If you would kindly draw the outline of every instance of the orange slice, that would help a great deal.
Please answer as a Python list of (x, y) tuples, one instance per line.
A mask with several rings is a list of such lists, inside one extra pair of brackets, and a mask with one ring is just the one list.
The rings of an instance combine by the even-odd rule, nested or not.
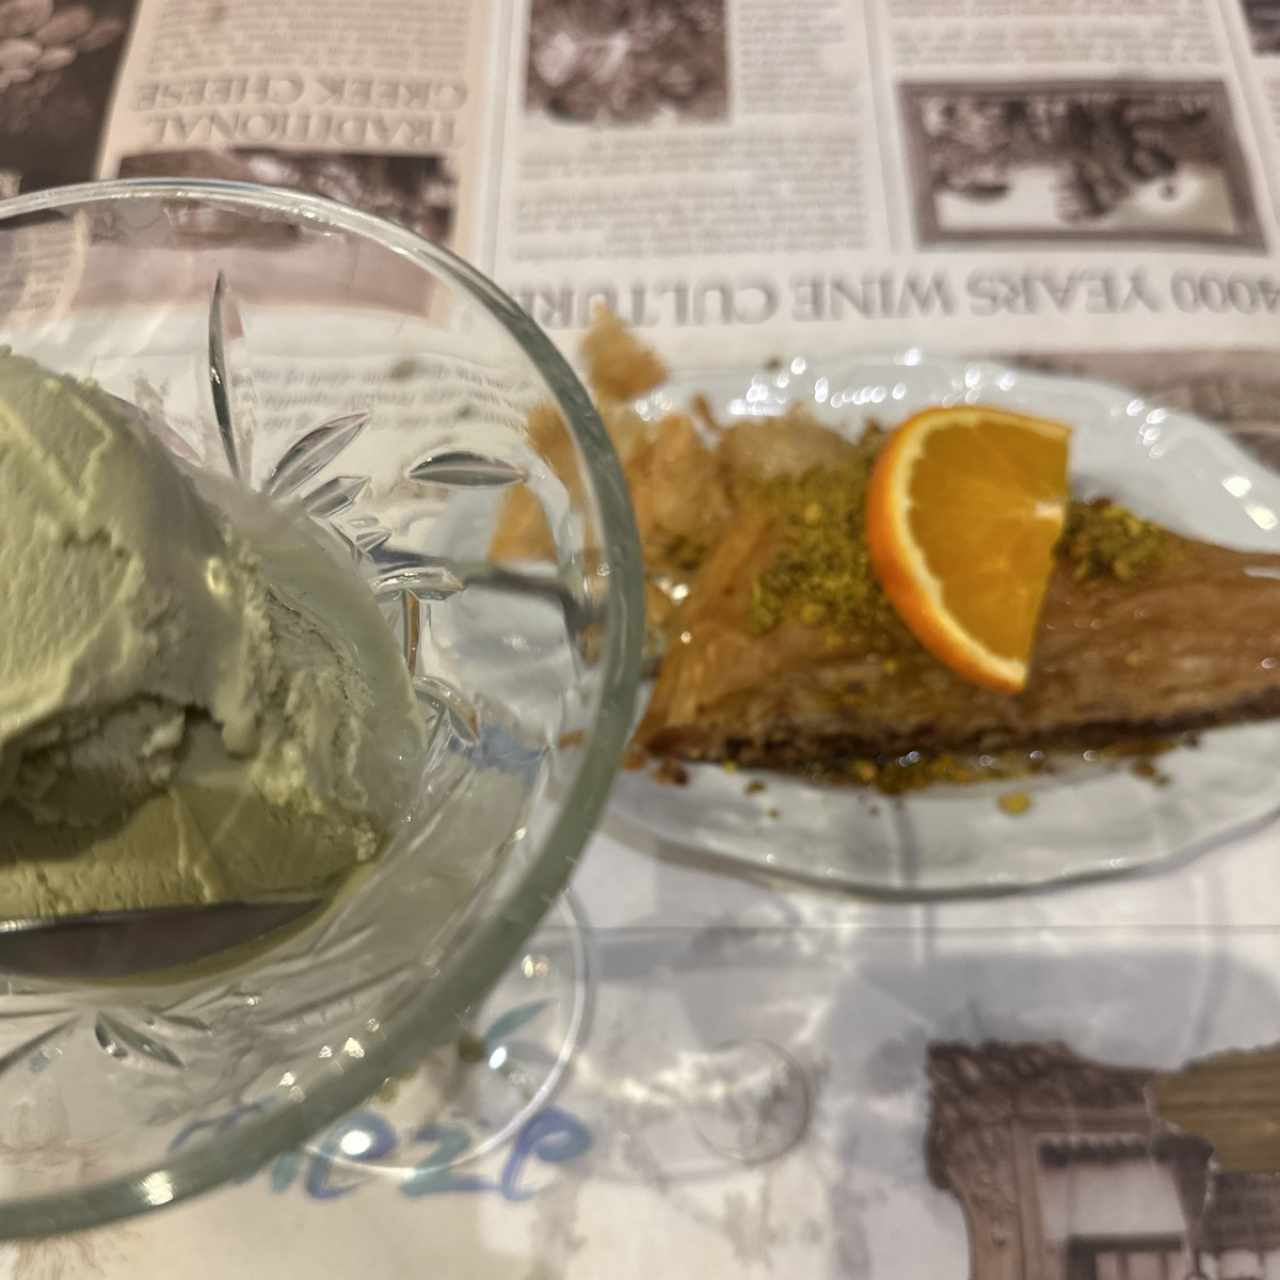
[(963, 405), (929, 409), (908, 419), (889, 440), (875, 463), (867, 493), (867, 536), (872, 568), (893, 606), (924, 647), (946, 666), (973, 682), (1013, 693), (1025, 687), (1038, 621), (1066, 513), (1069, 427), (989, 407)]

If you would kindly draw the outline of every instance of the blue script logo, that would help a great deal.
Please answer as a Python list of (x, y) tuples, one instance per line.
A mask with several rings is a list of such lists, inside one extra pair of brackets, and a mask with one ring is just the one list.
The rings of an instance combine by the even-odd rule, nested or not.
[[(591, 1134), (580, 1120), (560, 1107), (547, 1106), (528, 1118), (517, 1132), (501, 1172), (496, 1179), (446, 1167), (467, 1153), (473, 1139), (465, 1129), (450, 1125), (426, 1124), (402, 1138), (380, 1113), (370, 1110), (357, 1110), (328, 1132), (316, 1151), (286, 1151), (264, 1167), (247, 1172), (234, 1181), (245, 1183), (266, 1170), (271, 1191), (280, 1195), (299, 1185), (309, 1198), (322, 1201), (340, 1198), (357, 1191), (366, 1182), (350, 1174), (350, 1165), (387, 1160), (410, 1146), (423, 1146), (411, 1172), (396, 1184), (399, 1194), (412, 1198), (449, 1193), (495, 1192), (512, 1204), (530, 1200), (546, 1185), (530, 1176), (537, 1165), (561, 1166), (583, 1155), (591, 1146)], [(193, 1122), (179, 1132), (169, 1146), (171, 1151), (179, 1150), (199, 1134), (210, 1136), (227, 1132), (249, 1115), (266, 1109), (262, 1104), (248, 1104), (216, 1118)]]
[[(462, 1126), (429, 1122), (403, 1135), (375, 1109), (358, 1109), (328, 1131), (315, 1149), (284, 1152), (266, 1165), (240, 1175), (235, 1181), (243, 1184), (265, 1172), (271, 1192), (281, 1194), (299, 1186), (311, 1200), (330, 1201), (350, 1195), (369, 1182), (353, 1172), (352, 1165), (374, 1164), (398, 1158), (397, 1163), (408, 1164), (415, 1155), (411, 1172), (395, 1183), (399, 1194), (411, 1198), (451, 1193), (493, 1193), (514, 1204), (531, 1199), (549, 1183), (535, 1172), (541, 1166), (554, 1168), (575, 1160), (591, 1148), (591, 1134), (583, 1122), (562, 1107), (546, 1106), (533, 1114), (519, 1127), (497, 1178), (452, 1167), (474, 1147), (474, 1135)], [(467, 1058), (473, 1062), (490, 1058), (496, 1050), (505, 1049), (502, 1057), (535, 1047), (510, 1038), (543, 1011), (545, 1000), (513, 1009), (498, 1017), (483, 1036), (466, 1036)], [(233, 1129), (245, 1118), (268, 1110), (269, 1102), (245, 1104), (218, 1116), (189, 1123), (171, 1140), (170, 1151), (177, 1151), (196, 1138), (215, 1139)]]

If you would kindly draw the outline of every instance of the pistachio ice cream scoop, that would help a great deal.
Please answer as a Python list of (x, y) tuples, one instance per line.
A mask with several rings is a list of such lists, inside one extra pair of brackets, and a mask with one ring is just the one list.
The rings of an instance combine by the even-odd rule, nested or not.
[(401, 811), (422, 738), (411, 687), (395, 642), (366, 586), (297, 521), (242, 493), (212, 502), (121, 402), (92, 385), (52, 373), (27, 358), (0, 351), (0, 917), (51, 915), (218, 901), (321, 886), (376, 855)]

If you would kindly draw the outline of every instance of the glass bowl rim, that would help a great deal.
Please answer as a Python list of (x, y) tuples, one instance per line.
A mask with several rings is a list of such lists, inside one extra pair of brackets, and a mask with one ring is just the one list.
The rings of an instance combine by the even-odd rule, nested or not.
[(484, 996), (565, 887), (603, 807), (630, 730), (640, 668), (643, 616), (639, 542), (617, 454), (589, 397), (563, 356), (530, 317), (492, 281), (452, 252), (382, 218), (327, 199), (280, 188), (217, 180), (125, 179), (67, 185), (0, 201), (0, 227), (32, 214), (147, 199), (208, 200), (290, 216), (373, 241), (457, 286), (504, 329), (551, 390), (580, 450), (583, 469), (599, 510), (610, 584), (605, 599), (600, 698), (590, 723), (580, 768), (563, 797), (561, 809), (546, 838), (519, 873), (503, 911), (478, 921), (452, 945), (436, 976), (394, 1014), (394, 1024), (363, 1058), (346, 1060), (341, 1074), (325, 1079), (304, 1097), (241, 1120), (214, 1143), (170, 1153), (163, 1162), (83, 1188), (0, 1203), (0, 1237), (17, 1239), (80, 1230), (179, 1203), (263, 1165), (279, 1153), (297, 1146), (371, 1097), (401, 1060)]

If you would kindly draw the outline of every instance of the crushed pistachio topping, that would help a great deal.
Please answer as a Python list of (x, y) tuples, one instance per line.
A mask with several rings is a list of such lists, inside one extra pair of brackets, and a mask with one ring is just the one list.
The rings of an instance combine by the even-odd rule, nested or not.
[(1092, 502), (1072, 502), (1058, 553), (1071, 565), (1077, 580), (1108, 578), (1124, 582), (1138, 577), (1158, 565), (1169, 550), (1169, 536), (1157, 525), (1136, 515), (1121, 505), (1106, 499)]
[(764, 634), (788, 619), (838, 632), (854, 631), (901, 640), (905, 630), (873, 574), (865, 534), (865, 499), (870, 470), (884, 436), (870, 429), (861, 440), (857, 456), (841, 466), (773, 479), (761, 487), (758, 500), (780, 521), (780, 545), (772, 563), (753, 583), (750, 624), (755, 634)]
[[(787, 619), (838, 633), (856, 631), (900, 646), (907, 633), (873, 574), (865, 534), (865, 495), (871, 467), (884, 436), (873, 429), (864, 436), (858, 457), (839, 467), (777, 478), (760, 487), (759, 500), (781, 520), (781, 543), (772, 564), (753, 583), (750, 624), (755, 635), (765, 634)], [(1077, 580), (1094, 579), (1132, 580), (1155, 568), (1169, 552), (1169, 537), (1161, 527), (1108, 500), (1071, 503), (1057, 555), (1070, 565)]]

